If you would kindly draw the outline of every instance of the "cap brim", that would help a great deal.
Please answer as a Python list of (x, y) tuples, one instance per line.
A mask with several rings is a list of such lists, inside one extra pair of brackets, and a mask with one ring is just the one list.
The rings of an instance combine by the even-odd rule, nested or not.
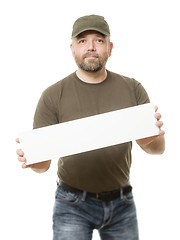
[(90, 30), (93, 30), (105, 35), (105, 36), (109, 36), (110, 35), (109, 32), (104, 31), (101, 29), (93, 27), (89, 28), (80, 29), (82, 30), (78, 32), (77, 33), (72, 35), (72, 38), (76, 37), (83, 32)]

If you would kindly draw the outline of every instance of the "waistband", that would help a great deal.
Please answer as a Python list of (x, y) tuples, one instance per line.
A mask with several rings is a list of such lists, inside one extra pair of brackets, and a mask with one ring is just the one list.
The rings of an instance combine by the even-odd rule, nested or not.
[[(132, 191), (132, 187), (133, 186), (129, 185), (124, 186), (124, 187), (117, 190), (105, 192), (95, 193), (86, 192), (86, 197), (93, 198), (94, 198), (99, 201), (111, 201), (117, 198), (127, 194), (131, 192)], [(70, 186), (65, 183), (61, 181), (57, 183), (63, 190), (68, 191), (70, 192), (79, 194), (84, 192), (84, 191)]]

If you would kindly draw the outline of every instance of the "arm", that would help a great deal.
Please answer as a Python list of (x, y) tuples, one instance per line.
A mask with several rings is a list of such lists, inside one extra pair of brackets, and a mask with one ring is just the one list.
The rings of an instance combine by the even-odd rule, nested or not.
[[(22, 166), (23, 169), (27, 168), (31, 168), (34, 171), (38, 173), (42, 173), (47, 171), (49, 169), (51, 162), (51, 160), (46, 161), (34, 164), (27, 165), (25, 164), (26, 162), (26, 158), (24, 156), (24, 152), (20, 149), (19, 148), (16, 152), (18, 156), (18, 160), (23, 163)], [(18, 137), (16, 140), (17, 143), (20, 143)]]
[(139, 146), (147, 153), (152, 154), (162, 154), (164, 152), (165, 148), (165, 141), (164, 136), (165, 132), (160, 128), (163, 126), (163, 122), (158, 120), (162, 119), (161, 118), (161, 114), (159, 113), (157, 113), (158, 108), (159, 107), (155, 106), (155, 112), (156, 110), (155, 118), (157, 119), (156, 126), (160, 127), (159, 128), (159, 134), (156, 136), (146, 138), (142, 139), (140, 139), (136, 141)]
[[(41, 96), (37, 105), (34, 117), (33, 127), (34, 129), (51, 125), (59, 123), (58, 116), (57, 111), (58, 113), (58, 108), (57, 104), (59, 101), (59, 93), (60, 90), (56, 86), (50, 87), (43, 92)], [(25, 168), (30, 168), (34, 171), (38, 173), (42, 173), (47, 171), (49, 169), (51, 162), (51, 160), (29, 165), (26, 165), (26, 159), (24, 156), (24, 152), (20, 149), (19, 148), (16, 152), (18, 156), (18, 160), (23, 163), (22, 166), (23, 170)], [(19, 139), (17, 137), (16, 142), (19, 143)], [(58, 91), (58, 92), (54, 92), (54, 91)]]

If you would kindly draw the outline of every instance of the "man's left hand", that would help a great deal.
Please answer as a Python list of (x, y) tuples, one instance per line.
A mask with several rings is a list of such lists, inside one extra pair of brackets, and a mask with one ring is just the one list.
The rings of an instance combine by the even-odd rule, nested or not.
[[(159, 129), (159, 131), (158, 135), (154, 136), (141, 139), (136, 140), (136, 141), (140, 147), (144, 150), (149, 153), (154, 153), (153, 150), (154, 146), (157, 150), (157, 144), (160, 145), (162, 145), (164, 142), (164, 137), (165, 131), (163, 130), (161, 130), (162, 125), (163, 127), (163, 123), (164, 122), (160, 121), (161, 117), (162, 117), (160, 113), (157, 113), (158, 108), (159, 107), (155, 106), (155, 117), (157, 120), (156, 125)], [(150, 150), (151, 148), (152, 152), (148, 150)]]

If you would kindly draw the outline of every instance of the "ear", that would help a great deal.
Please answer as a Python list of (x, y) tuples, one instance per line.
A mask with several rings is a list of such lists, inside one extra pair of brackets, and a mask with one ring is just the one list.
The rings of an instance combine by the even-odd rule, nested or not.
[(74, 53), (73, 44), (71, 42), (70, 47), (72, 54), (73, 58), (74, 57)]
[(109, 54), (109, 58), (111, 55), (113, 47), (113, 43), (111, 42), (110, 41)]

